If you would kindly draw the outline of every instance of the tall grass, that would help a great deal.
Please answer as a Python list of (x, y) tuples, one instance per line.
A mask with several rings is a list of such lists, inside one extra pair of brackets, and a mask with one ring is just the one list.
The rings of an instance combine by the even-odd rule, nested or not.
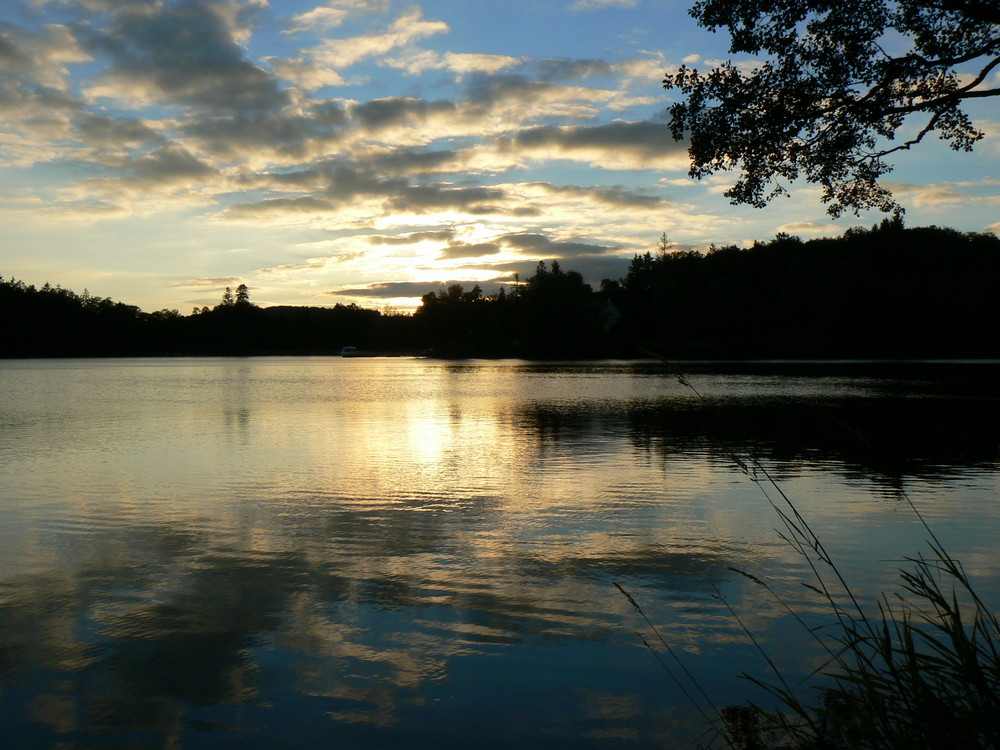
[[(733, 569), (767, 591), (826, 652), (825, 662), (804, 685), (791, 685), (764, 646), (717, 590), (716, 594), (766, 660), (770, 676), (743, 675), (769, 693), (775, 701), (773, 708), (754, 704), (717, 708), (629, 593), (617, 586), (646, 621), (673, 662), (660, 661), (678, 684), (688, 683), (697, 689), (684, 691), (712, 727), (708, 746), (753, 750), (788, 748), (795, 750), (908, 750), (1000, 748), (1000, 621), (978, 594), (960, 562), (950, 555), (908, 496), (902, 496), (927, 533), (927, 552), (903, 559), (897, 591), (887, 592), (867, 606), (855, 595), (817, 533), (759, 460), (732, 456), (741, 471), (762, 490), (780, 520), (779, 535), (807, 562), (811, 580), (801, 582), (816, 594), (828, 612), (831, 628), (810, 628), (778, 592), (765, 581), (746, 571)], [(701, 396), (682, 374), (677, 379)]]

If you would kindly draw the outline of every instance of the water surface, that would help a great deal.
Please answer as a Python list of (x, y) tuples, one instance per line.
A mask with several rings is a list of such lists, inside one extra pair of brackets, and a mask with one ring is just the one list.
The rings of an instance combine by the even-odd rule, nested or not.
[(738, 463), (757, 459), (810, 520), (859, 592), (870, 597), (893, 584), (900, 558), (920, 550), (926, 535), (903, 498), (909, 497), (991, 597), (1000, 589), (1000, 521), (997, 504), (1000, 408), (992, 390), (1000, 368), (992, 364), (686, 366), (686, 386), (669, 366), (646, 363), (443, 362), (411, 359), (253, 358), (211, 359), (0, 361), (0, 717), (6, 748), (515, 748), (636, 748), (691, 744), (703, 729), (699, 717), (641, 641), (651, 633), (613, 584), (627, 588), (718, 704), (762, 697), (737, 675), (767, 670), (726, 607), (733, 607), (790, 674), (805, 674), (818, 659), (784, 611), (732, 568), (764, 576), (810, 618), (823, 613), (798, 582), (808, 578), (803, 562), (777, 537), (766, 485), (747, 477)]

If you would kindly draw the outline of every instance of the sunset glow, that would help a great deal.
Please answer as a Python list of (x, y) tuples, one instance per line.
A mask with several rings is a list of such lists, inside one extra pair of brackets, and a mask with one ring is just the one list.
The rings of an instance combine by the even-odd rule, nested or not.
[[(622, 276), (632, 255), (652, 249), (663, 232), (680, 248), (750, 242), (786, 231), (809, 239), (881, 218), (848, 216), (833, 223), (810, 186), (764, 210), (730, 206), (722, 193), (732, 180), (690, 181), (685, 145), (671, 139), (663, 114), (672, 101), (660, 80), (682, 63), (705, 68), (726, 55), (727, 37), (698, 28), (687, 13), (689, 3), (646, 0), (439, 0), (421, 5), (387, 0), (104, 0), (8, 0), (0, 9), (0, 213), (4, 228), (0, 275), (112, 297), (151, 310), (217, 304), (224, 287), (247, 283), (257, 305), (331, 305), (337, 302), (412, 310), (421, 295), (448, 283), (481, 284), (487, 293), (530, 274), (539, 260), (557, 258), (592, 284)], [(995, 100), (969, 104), (968, 112), (987, 135), (973, 154), (957, 154), (934, 142), (898, 157), (890, 185), (907, 211), (908, 225), (935, 224), (967, 231), (1000, 230), (1000, 117)]]

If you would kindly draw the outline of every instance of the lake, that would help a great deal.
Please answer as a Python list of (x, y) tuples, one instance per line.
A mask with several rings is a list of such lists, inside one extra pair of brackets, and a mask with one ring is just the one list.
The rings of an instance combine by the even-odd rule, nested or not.
[(740, 674), (771, 677), (730, 607), (793, 680), (813, 670), (820, 658), (791, 616), (738, 570), (766, 579), (808, 622), (821, 622), (827, 613), (800, 582), (811, 580), (805, 562), (776, 534), (775, 487), (747, 476), (739, 464), (767, 472), (813, 526), (862, 600), (895, 587), (902, 558), (926, 550), (926, 532), (907, 503), (908, 497), (993, 603), (1000, 601), (1000, 408), (997, 363), (666, 364), (646, 362), (546, 363), (314, 357), (225, 359), (0, 360), (0, 720), (5, 750), (48, 748), (636, 748), (693, 745), (706, 729), (702, 719), (642, 640), (664, 649), (614, 583), (628, 591), (716, 705), (763, 698)]

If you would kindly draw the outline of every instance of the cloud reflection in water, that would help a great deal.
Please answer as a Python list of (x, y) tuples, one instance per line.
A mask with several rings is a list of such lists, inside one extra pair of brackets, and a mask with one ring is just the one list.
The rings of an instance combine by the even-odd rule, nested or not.
[[(388, 746), (510, 746), (544, 737), (551, 746), (600, 747), (667, 741), (686, 710), (634, 638), (632, 615), (610, 586), (615, 579), (631, 586), (672, 641), (692, 656), (717, 691), (740, 698), (736, 674), (749, 665), (745, 640), (714, 596), (717, 586), (766, 637), (785, 639), (787, 626), (777, 608), (757, 600), (730, 567), (765, 570), (789, 583), (802, 571), (773, 538), (767, 503), (731, 464), (730, 451), (749, 447), (792, 487), (809, 489), (805, 504), (850, 530), (853, 571), (887, 555), (888, 548), (862, 555), (865, 542), (891, 528), (901, 548), (920, 536), (877, 500), (842, 502), (859, 483), (877, 487), (995, 483), (995, 404), (936, 392), (885, 399), (886, 383), (772, 379), (761, 375), (728, 379), (754, 396), (725, 396), (726, 376), (706, 377), (707, 402), (699, 403), (661, 369), (648, 365), (567, 366), (267, 359), (5, 366), (3, 377), (26, 397), (3, 414), (0, 453), (12, 470), (5, 475), (0, 590), (0, 717), (20, 748), (48, 746), (58, 741), (91, 748), (115, 737), (134, 747), (287, 746), (313, 738)], [(965, 541), (973, 552), (997, 537), (982, 527)], [(955, 528), (976, 525), (952, 507)], [(934, 429), (963, 419), (965, 430)], [(498, 728), (483, 738), (485, 716)]]

